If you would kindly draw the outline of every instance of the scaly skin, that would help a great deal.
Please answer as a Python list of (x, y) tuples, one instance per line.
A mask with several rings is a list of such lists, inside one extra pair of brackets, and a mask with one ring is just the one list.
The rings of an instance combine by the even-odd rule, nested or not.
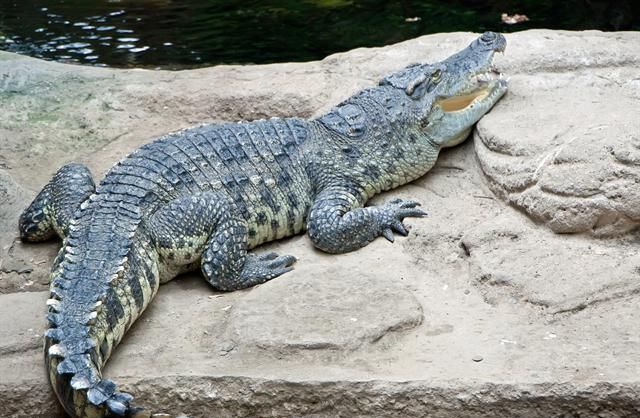
[(61, 168), (21, 216), (19, 225), (23, 241), (39, 241), (57, 234), (64, 242), (52, 270), (45, 357), (50, 382), (68, 414), (78, 418), (99, 418), (107, 416), (151, 416), (131, 406), (131, 395), (117, 391), (113, 382), (103, 378), (101, 370), (117, 344), (155, 296), (159, 286), (180, 273), (200, 267), (205, 278), (216, 289), (230, 291), (265, 282), (292, 269), (295, 257), (272, 254), (255, 255), (248, 251), (263, 243), (307, 231), (315, 246), (329, 253), (342, 253), (359, 249), (381, 235), (393, 242), (395, 232), (406, 235), (403, 218), (425, 216), (417, 202), (397, 200), (375, 207), (363, 207), (372, 196), (419, 178), (433, 166), (441, 148), (457, 144), (467, 136), (473, 124), (488, 111), (506, 91), (506, 81), (494, 80), (478, 83), (476, 75), (487, 72), (494, 52), (504, 50), (506, 40), (500, 35), (486, 32), (466, 49), (444, 61), (431, 65), (412, 65), (383, 79), (378, 86), (359, 92), (317, 120), (290, 119), (203, 125), (164, 136), (144, 146), (113, 166), (96, 189), (86, 167), (74, 163)]

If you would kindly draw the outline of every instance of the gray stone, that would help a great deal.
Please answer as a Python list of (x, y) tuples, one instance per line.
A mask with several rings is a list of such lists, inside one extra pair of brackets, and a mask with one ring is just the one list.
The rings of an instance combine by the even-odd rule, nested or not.
[(33, 194), (17, 183), (7, 171), (0, 169), (0, 293), (9, 293), (17, 291), (37, 291), (47, 287), (50, 268), (50, 261), (57, 251), (58, 244), (41, 246), (37, 248), (23, 245), (19, 240), (17, 228), (18, 218), (21, 211), (29, 202)]
[[(378, 341), (392, 331), (403, 331), (417, 327), (422, 321), (422, 309), (416, 298), (402, 286), (373, 271), (365, 272), (354, 271), (348, 275), (338, 266), (322, 268), (314, 274), (295, 281), (285, 280), (275, 281), (272, 286), (260, 286), (244, 298), (241, 303), (232, 309), (229, 327), (235, 340), (261, 348), (279, 351), (288, 350), (333, 350), (348, 351)], [(326, 280), (327, 277), (338, 278), (343, 276), (342, 280)]]
[(521, 302), (543, 309), (546, 314), (553, 315), (579, 311), (596, 304), (627, 298), (640, 293), (640, 255), (636, 238), (622, 238), (605, 241), (589, 240), (568, 236), (561, 236), (524, 224), (512, 213), (508, 212), (481, 224), (465, 233), (461, 241), (470, 255), (470, 271), (473, 281), (489, 304)]
[(604, 68), (539, 75), (517, 75), (512, 78), (510, 93), (501, 104), (501, 108), (480, 122), (475, 139), (476, 151), (482, 168), (493, 190), (507, 201), (557, 233), (585, 233), (601, 236), (619, 235), (637, 228), (640, 223), (640, 122), (637, 113), (629, 110), (636, 108), (640, 95), (639, 71), (616, 67)]

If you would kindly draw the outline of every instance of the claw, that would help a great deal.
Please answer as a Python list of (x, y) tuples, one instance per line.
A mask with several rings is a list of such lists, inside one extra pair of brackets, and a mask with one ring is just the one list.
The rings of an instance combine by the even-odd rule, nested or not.
[(404, 236), (406, 236), (408, 235), (408, 231), (404, 225), (399, 221), (398, 221), (392, 225), (393, 230)]
[(381, 233), (389, 242), (394, 242), (394, 231), (403, 236), (407, 236), (409, 232), (405, 225), (403, 224), (403, 220), (408, 217), (422, 217), (427, 216), (427, 212), (419, 209), (420, 203), (413, 200), (394, 199), (385, 205), (386, 217), (382, 225), (383, 229)]
[(420, 203), (415, 201), (410, 201), (412, 200), (404, 202), (399, 206), (402, 208), (415, 208), (416, 206), (420, 206)]
[(400, 211), (400, 214), (402, 218), (409, 217), (423, 217), (428, 215), (428, 213), (420, 209), (408, 209)]
[(249, 254), (239, 280), (240, 285), (232, 289), (246, 288), (257, 284), (261, 284), (276, 277), (293, 270), (292, 266), (297, 260), (294, 256), (288, 255), (279, 256), (274, 252), (262, 255), (257, 255)]
[(270, 252), (260, 256), (259, 259), (265, 261), (273, 260), (277, 258), (278, 258), (278, 254), (274, 252)]
[(288, 255), (284, 255), (286, 256), (282, 256), (278, 257), (269, 263), (269, 267), (273, 268), (284, 267), (288, 267), (290, 266), (297, 261), (295, 257)]

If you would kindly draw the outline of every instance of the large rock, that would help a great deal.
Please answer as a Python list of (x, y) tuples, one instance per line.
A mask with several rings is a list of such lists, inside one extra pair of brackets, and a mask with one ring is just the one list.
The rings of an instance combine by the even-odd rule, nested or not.
[[(297, 256), (296, 270), (272, 282), (242, 292), (214, 293), (196, 273), (165, 285), (144, 316), (135, 324), (108, 364), (105, 374), (136, 395), (138, 403), (156, 410), (183, 411), (195, 417), (463, 417), (635, 417), (640, 415), (640, 301), (637, 217), (637, 124), (634, 113), (640, 75), (640, 34), (624, 33), (529, 31), (508, 35), (507, 55), (498, 57), (497, 66), (511, 76), (510, 92), (480, 124), (473, 141), (444, 152), (435, 168), (425, 177), (373, 200), (375, 204), (396, 197), (418, 199), (431, 216), (409, 220), (411, 235), (392, 244), (380, 239), (359, 251), (339, 256), (319, 253), (304, 236), (269, 244), (265, 249)], [(87, 163), (97, 175), (152, 136), (203, 121), (253, 119), (258, 117), (319, 114), (359, 88), (373, 84), (381, 75), (415, 61), (436, 61), (468, 44), (473, 34), (440, 34), (377, 49), (359, 49), (311, 63), (218, 67), (178, 72), (106, 69), (61, 65), (0, 52), (0, 191), (8, 197), (0, 200), (0, 342), (0, 417), (60, 417), (61, 413), (42, 368), (41, 340), (48, 268), (59, 244), (24, 245), (15, 240), (17, 215), (60, 165), (73, 160)]]
[(595, 69), (537, 75), (516, 75), (511, 80), (512, 92), (502, 104), (504, 109), (483, 120), (478, 126), (475, 144), (481, 166), (492, 187), (502, 197), (557, 233), (588, 233), (598, 236), (619, 235), (637, 228), (640, 223), (640, 118), (636, 110), (640, 99), (640, 83), (637, 78), (637, 71), (615, 66)]

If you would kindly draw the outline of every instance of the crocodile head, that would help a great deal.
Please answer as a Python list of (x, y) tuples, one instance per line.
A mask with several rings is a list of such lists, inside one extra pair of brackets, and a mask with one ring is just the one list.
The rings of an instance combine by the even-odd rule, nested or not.
[(414, 64), (383, 79), (380, 84), (404, 89), (405, 93), (411, 99), (411, 122), (429, 141), (442, 147), (454, 146), (466, 139), (473, 125), (500, 99), (507, 89), (507, 82), (492, 64), (494, 53), (505, 51), (506, 41), (503, 35), (492, 32), (485, 32), (465, 49), (440, 62), (433, 64)]

